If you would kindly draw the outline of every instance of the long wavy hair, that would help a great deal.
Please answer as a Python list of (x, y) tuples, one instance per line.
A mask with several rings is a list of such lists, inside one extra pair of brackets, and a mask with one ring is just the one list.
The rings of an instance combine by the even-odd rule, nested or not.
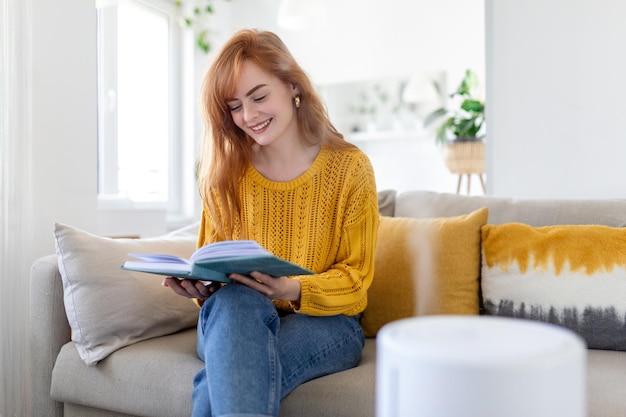
[(355, 146), (346, 141), (330, 122), (326, 109), (307, 75), (298, 64), (280, 38), (272, 32), (246, 29), (236, 33), (223, 47), (205, 76), (201, 91), (201, 108), (205, 126), (199, 173), (199, 190), (205, 207), (214, 222), (216, 235), (229, 240), (238, 226), (240, 209), (239, 182), (251, 160), (251, 152), (254, 141), (234, 123), (226, 100), (235, 96), (239, 77), (243, 63), (248, 60), (279, 79), (286, 84), (298, 86), (301, 103), (296, 113), (298, 127), (301, 138), (311, 145), (320, 144), (332, 148), (355, 149)]

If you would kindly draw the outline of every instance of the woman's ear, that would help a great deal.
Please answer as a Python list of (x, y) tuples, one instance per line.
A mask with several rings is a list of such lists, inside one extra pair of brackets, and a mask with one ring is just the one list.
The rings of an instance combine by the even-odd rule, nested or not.
[(292, 90), (293, 96), (299, 95), (301, 94), (300, 91), (299, 87), (296, 83), (292, 83)]

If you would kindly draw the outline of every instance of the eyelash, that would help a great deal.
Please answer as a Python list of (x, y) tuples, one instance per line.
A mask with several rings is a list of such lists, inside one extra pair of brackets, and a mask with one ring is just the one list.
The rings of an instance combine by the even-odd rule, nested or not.
[[(256, 103), (264, 101), (267, 96), (267, 94), (252, 100)], [(236, 105), (238, 106), (230, 107), (229, 108), (232, 113), (233, 112), (238, 111), (241, 107), (241, 105)]]

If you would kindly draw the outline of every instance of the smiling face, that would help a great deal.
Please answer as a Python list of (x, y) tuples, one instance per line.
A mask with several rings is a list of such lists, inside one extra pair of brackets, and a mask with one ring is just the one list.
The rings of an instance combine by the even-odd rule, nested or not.
[(283, 83), (280, 79), (265, 71), (251, 61), (245, 61), (242, 67), (237, 85), (237, 91), (235, 96), (227, 100), (227, 104), (230, 110), (234, 123), (258, 144), (264, 146), (280, 143), (292, 140), (298, 140), (298, 131), (294, 101), (294, 97), (298, 92), (296, 87)]

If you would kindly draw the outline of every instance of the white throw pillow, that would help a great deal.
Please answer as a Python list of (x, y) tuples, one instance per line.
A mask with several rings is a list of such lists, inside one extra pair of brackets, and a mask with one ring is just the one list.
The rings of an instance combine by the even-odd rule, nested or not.
[(143, 239), (114, 239), (97, 236), (67, 225), (57, 224), (53, 225), (59, 268), (63, 282), (65, 310), (72, 330), (72, 338), (83, 361), (91, 366), (118, 349), (143, 340), (169, 334), (194, 326), (197, 322), (198, 308), (191, 300), (176, 295), (169, 289), (161, 286), (162, 276), (121, 270), (120, 266), (129, 258), (128, 253), (165, 253), (187, 257), (196, 249), (197, 227), (193, 227), (159, 237)]
[(543, 321), (569, 328), (584, 338), (588, 347), (594, 349), (626, 351), (626, 237), (626, 229), (597, 225), (563, 225), (535, 227), (520, 223), (508, 223), (497, 225), (489, 224), (482, 227), (482, 279), (481, 286), (486, 314)]

